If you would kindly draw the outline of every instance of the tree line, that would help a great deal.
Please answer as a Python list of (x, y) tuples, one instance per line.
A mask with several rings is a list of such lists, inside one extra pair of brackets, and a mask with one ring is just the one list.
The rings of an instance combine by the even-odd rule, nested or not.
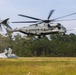
[(76, 55), (76, 35), (72, 33), (65, 35), (60, 35), (56, 34), (54, 35), (50, 35), (49, 39), (50, 38), (51, 39), (50, 41), (47, 37), (43, 37), (40, 39), (36, 38), (36, 40), (34, 36), (31, 37), (21, 36), (21, 34), (14, 35), (14, 37), (10, 40), (9, 36), (4, 36), (0, 34), (0, 52), (3, 52), (5, 48), (12, 47), (13, 53), (14, 53), (21, 57), (75, 57)]

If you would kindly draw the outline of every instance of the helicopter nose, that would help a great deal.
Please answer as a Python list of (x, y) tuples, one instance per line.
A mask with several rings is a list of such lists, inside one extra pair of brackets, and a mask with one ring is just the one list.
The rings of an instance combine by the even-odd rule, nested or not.
[(64, 34), (68, 31), (65, 29), (67, 28), (63, 27), (64, 32), (62, 33)]

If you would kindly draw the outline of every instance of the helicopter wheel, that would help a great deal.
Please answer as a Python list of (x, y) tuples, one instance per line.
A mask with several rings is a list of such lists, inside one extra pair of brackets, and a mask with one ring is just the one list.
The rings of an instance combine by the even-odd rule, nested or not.
[(38, 36), (39, 40), (41, 37), (42, 36)]

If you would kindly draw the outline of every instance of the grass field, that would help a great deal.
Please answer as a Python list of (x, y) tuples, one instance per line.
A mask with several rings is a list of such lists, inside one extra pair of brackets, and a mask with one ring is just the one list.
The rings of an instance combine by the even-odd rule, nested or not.
[(0, 59), (0, 75), (76, 75), (76, 58), (74, 57), (75, 58), (69, 57), (24, 57), (26, 58), (11, 59)]

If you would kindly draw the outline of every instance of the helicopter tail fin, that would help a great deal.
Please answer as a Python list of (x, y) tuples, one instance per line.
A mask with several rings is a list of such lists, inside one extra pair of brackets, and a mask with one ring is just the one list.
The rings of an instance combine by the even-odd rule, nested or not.
[(1, 22), (1, 23), (8, 33), (12, 28), (8, 25), (7, 21), (8, 23), (9, 18), (6, 19)]

